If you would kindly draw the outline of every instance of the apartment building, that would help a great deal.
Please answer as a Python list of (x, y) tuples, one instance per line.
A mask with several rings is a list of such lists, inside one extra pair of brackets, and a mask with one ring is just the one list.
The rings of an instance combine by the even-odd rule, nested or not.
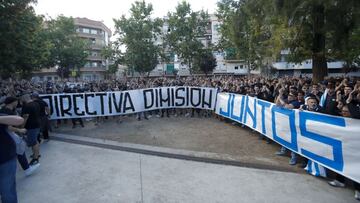
[[(101, 56), (101, 50), (109, 44), (110, 38), (112, 34), (111, 31), (103, 22), (99, 21), (91, 20), (87, 18), (74, 18), (74, 22), (78, 36), (88, 41), (90, 45), (89, 54), (87, 61), (85, 65), (79, 69), (78, 73), (76, 69), (70, 73), (70, 79), (80, 78), (84, 80), (100, 80), (105, 78), (107, 69), (108, 69), (109, 61)], [(57, 67), (52, 67), (50, 68), (46, 68), (34, 73), (32, 78), (39, 81), (50, 80), (57, 80), (61, 78), (57, 74)]]

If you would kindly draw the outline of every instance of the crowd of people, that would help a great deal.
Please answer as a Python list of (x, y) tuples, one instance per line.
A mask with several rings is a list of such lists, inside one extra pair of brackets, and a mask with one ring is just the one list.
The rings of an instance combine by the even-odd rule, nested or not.
[[(31, 175), (40, 165), (40, 150), (39, 143), (43, 140), (49, 140), (49, 131), (53, 127), (57, 127), (61, 124), (60, 120), (55, 121), (51, 127), (48, 121), (49, 109), (47, 105), (38, 95), (45, 94), (118, 91), (167, 86), (195, 86), (216, 88), (221, 92), (226, 92), (247, 95), (272, 102), (281, 107), (289, 109), (298, 109), (323, 113), (338, 116), (360, 119), (360, 78), (327, 78), (320, 83), (313, 83), (311, 78), (303, 77), (265, 78), (261, 76), (232, 76), (194, 76), (182, 77), (126, 78), (118, 80), (84, 81), (71, 82), (67, 81), (50, 81), (38, 82), (26, 80), (0, 80), (0, 123), (0, 146), (1, 155), (0, 160), (0, 194), (3, 202), (11, 202), (16, 198), (15, 177), (17, 159), (26, 175)], [(148, 119), (153, 115), (159, 117), (168, 116), (192, 116), (196, 113), (200, 116), (211, 116), (211, 112), (207, 110), (191, 109), (168, 109), (164, 110), (136, 113), (137, 120)], [(290, 152), (291, 156), (289, 164), (294, 165), (298, 164), (302, 167), (306, 166), (307, 160), (294, 152)], [(336, 173), (335, 179), (329, 182), (333, 187), (345, 187), (345, 177)], [(25, 141), (32, 150), (31, 160), (29, 163), (24, 149), (18, 147)], [(356, 199), (360, 200), (360, 184), (354, 183)], [(276, 154), (282, 156), (287, 155), (289, 150), (282, 146)], [(72, 119), (73, 128), (78, 122), (84, 127), (83, 119)], [(21, 116), (24, 120), (23, 124), (19, 125), (19, 118), (15, 115)], [(271, 143), (269, 139), (260, 135), (260, 137)], [(96, 124), (104, 118), (96, 118)], [(17, 121), (10, 122), (4, 118)]]

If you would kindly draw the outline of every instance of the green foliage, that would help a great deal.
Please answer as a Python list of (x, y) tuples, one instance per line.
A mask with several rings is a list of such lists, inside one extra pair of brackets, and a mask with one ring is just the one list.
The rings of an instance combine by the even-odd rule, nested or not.
[(269, 0), (221, 0), (218, 4), (218, 18), (223, 21), (221, 28), (222, 37), (220, 45), (221, 49), (234, 49), (236, 52), (237, 59), (244, 59), (250, 64), (261, 65), (265, 57), (277, 58), (281, 50), (286, 49), (290, 50), (288, 61), (299, 63), (307, 59), (313, 59), (313, 76), (315, 81), (319, 81), (323, 79), (327, 72), (327, 60), (344, 60), (349, 66), (355, 62), (359, 61), (360, 50), (359, 41), (359, 19), (360, 2), (356, 0)]
[[(155, 44), (155, 42), (159, 37), (161, 32), (162, 20), (158, 18), (152, 19), (151, 16), (153, 9), (152, 4), (146, 4), (145, 1), (136, 1), (132, 6), (130, 10), (130, 17), (127, 18), (124, 14), (119, 20), (114, 19), (116, 30), (115, 34), (119, 35), (115, 43), (110, 50), (110, 56), (111, 54), (117, 63), (123, 62), (131, 69), (143, 74), (149, 72), (155, 68), (162, 53), (162, 47)], [(126, 47), (126, 52), (122, 54), (119, 49), (122, 45)]]
[(216, 60), (210, 49), (203, 49), (203, 51), (195, 57), (194, 62), (194, 70), (203, 72), (204, 73), (207, 75), (208, 73), (212, 72), (217, 65)]
[(223, 23), (220, 29), (223, 38), (220, 41), (220, 47), (226, 51), (226, 59), (231, 60), (245, 60), (249, 67), (257, 68), (262, 65), (262, 61), (264, 57), (271, 55), (272, 54), (267, 51), (270, 46), (269, 40), (271, 36), (270, 31), (271, 27), (268, 26), (268, 22), (272, 20), (266, 15), (268, 7), (265, 6), (268, 5), (267, 1), (262, 0), (258, 1), (244, 0), (240, 1), (230, 0), (223, 0), (218, 2), (218, 17)]
[(42, 28), (42, 17), (36, 16), (33, 8), (30, 4), (35, 2), (31, 0), (25, 0), (21, 1), (15, 0), (7, 0), (5, 1), (0, 1), (0, 77), (6, 78), (12, 76), (16, 73), (23, 77), (28, 77), (32, 71), (39, 69), (45, 65), (51, 45), (47, 41), (43, 39), (44, 35)]
[(203, 11), (196, 12), (192, 11), (189, 3), (183, 1), (176, 6), (176, 11), (172, 13), (168, 13), (168, 32), (166, 36), (166, 43), (171, 52), (177, 53), (182, 62), (182, 63), (188, 65), (192, 73), (192, 67), (193, 59), (202, 52), (204, 47), (199, 38), (204, 36), (208, 22), (208, 14)]
[(48, 63), (48, 67), (57, 66), (58, 75), (62, 78), (68, 78), (71, 70), (78, 70), (85, 65), (88, 54), (87, 50), (89, 49), (90, 44), (85, 40), (80, 38), (77, 34), (75, 30), (74, 19), (63, 16), (58, 16), (58, 17), (47, 22), (47, 38), (52, 46)]

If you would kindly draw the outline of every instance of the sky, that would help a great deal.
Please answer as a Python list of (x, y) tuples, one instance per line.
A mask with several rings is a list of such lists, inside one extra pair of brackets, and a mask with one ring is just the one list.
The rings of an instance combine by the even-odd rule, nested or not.
[[(50, 17), (55, 18), (59, 15), (63, 14), (65, 16), (70, 17), (85, 17), (94, 20), (101, 21), (114, 32), (114, 27), (113, 18), (119, 19), (123, 14), (128, 15), (130, 7), (134, 0), (37, 0), (37, 5), (36, 3), (34, 7), (36, 13)], [(164, 17), (170, 11), (174, 11), (176, 6), (179, 1), (177, 0), (146, 0), (145, 3), (152, 3), (154, 11), (153, 12), (153, 17)], [(219, 0), (187, 0), (191, 5), (192, 10), (197, 11), (202, 9), (207, 10), (210, 14), (216, 12), (216, 2)]]

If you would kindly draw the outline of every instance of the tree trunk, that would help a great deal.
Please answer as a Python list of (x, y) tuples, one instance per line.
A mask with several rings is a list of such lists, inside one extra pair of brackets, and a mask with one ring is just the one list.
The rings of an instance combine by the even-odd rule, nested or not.
[(189, 62), (188, 65), (189, 71), (191, 76), (193, 73), (193, 71), (191, 66), (191, 62)]
[(328, 75), (328, 70), (325, 53), (326, 52), (325, 47), (325, 30), (324, 32), (325, 26), (324, 27), (325, 21), (325, 10), (324, 5), (320, 4), (317, 5), (315, 5), (314, 4), (312, 16), (313, 14), (313, 38), (312, 61), (312, 66), (313, 82), (316, 83), (320, 82), (325, 79), (323, 78)]
[(250, 60), (247, 60), (247, 64), (248, 68), (247, 71), (247, 75), (250, 76), (251, 70), (251, 65)]

